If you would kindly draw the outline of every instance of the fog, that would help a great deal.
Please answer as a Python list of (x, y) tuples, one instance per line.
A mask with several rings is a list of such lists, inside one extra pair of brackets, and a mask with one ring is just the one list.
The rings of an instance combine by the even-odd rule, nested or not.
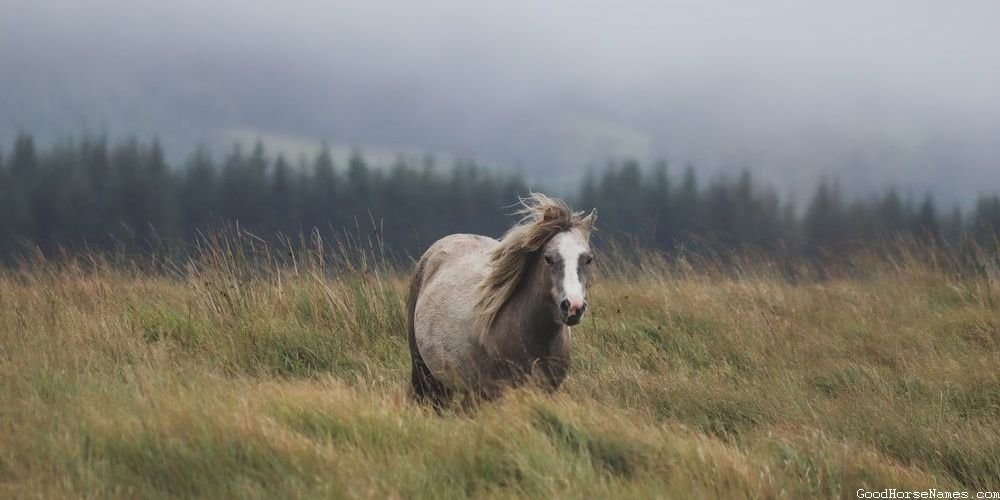
[(532, 181), (559, 189), (575, 183), (581, 172), (620, 158), (667, 159), (675, 170), (691, 162), (706, 178), (746, 168), (784, 194), (808, 194), (821, 176), (837, 179), (847, 189), (860, 194), (893, 185), (918, 195), (930, 189), (944, 202), (965, 201), (980, 192), (1000, 188), (1000, 3), (989, 1), (937, 2), (920, 1), (760, 2), (471, 2), (454, 0), (423, 2), (204, 1), (0, 0), (0, 143), (5, 150), (19, 129), (49, 141), (89, 132), (159, 138), (177, 162), (201, 142), (223, 151), (232, 140), (258, 137), (291, 155), (324, 142), (381, 154), (430, 152), (443, 158), (471, 157), (501, 168), (520, 168)]

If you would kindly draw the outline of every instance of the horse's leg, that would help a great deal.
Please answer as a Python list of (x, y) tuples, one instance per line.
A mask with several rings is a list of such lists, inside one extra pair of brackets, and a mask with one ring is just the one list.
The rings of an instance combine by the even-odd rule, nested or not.
[(423, 403), (430, 402), (436, 409), (441, 409), (451, 401), (452, 397), (452, 391), (433, 375), (420, 356), (418, 352), (414, 352), (411, 357), (412, 365), (411, 379), (412, 389), (411, 397), (418, 402)]
[(460, 403), (461, 410), (465, 413), (469, 414), (475, 411), (482, 405), (499, 399), (503, 394), (502, 388), (498, 386), (492, 386), (488, 387), (472, 388), (461, 392), (462, 396)]
[(558, 389), (565, 379), (569, 368), (569, 363), (567, 359), (556, 357), (538, 360), (532, 367), (532, 378), (537, 386), (548, 392), (553, 392)]

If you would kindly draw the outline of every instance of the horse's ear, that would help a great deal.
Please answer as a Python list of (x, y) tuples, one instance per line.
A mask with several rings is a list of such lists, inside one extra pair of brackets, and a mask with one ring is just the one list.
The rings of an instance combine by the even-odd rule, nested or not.
[(590, 213), (580, 221), (581, 226), (585, 232), (589, 234), (591, 232), (595, 229), (595, 225), (597, 220), (597, 209), (595, 208), (590, 211)]

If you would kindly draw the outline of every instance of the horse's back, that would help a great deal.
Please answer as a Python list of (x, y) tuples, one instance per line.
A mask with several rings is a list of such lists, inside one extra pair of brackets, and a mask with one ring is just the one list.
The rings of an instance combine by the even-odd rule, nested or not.
[[(447, 276), (460, 279), (464, 277), (472, 278), (474, 274), (484, 277), (488, 271), (489, 252), (499, 243), (495, 240), (484, 236), (471, 234), (453, 234), (440, 239), (430, 246), (421, 258), (424, 285), (434, 280), (438, 272), (443, 269), (453, 271), (459, 271), (462, 276)], [(461, 265), (462, 269), (456, 269), (455, 265)]]
[(454, 234), (438, 240), (422, 256), (418, 265), (420, 283), (410, 293), (415, 293), (413, 314), (411, 318), (415, 343), (420, 356), (433, 375), (452, 387), (467, 383), (475, 376), (478, 341), (474, 331), (475, 317), (475, 306), (478, 296), (477, 287), (489, 272), (490, 251), (499, 244), (496, 240), (483, 236), (467, 234)]

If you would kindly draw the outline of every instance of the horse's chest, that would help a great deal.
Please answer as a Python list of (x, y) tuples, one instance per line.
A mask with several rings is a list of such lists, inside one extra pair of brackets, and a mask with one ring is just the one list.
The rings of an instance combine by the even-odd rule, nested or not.
[(499, 343), (493, 351), (494, 357), (495, 377), (508, 382), (519, 383), (533, 379), (555, 388), (561, 384), (567, 375), (570, 363), (569, 332), (567, 328), (552, 338), (541, 340), (529, 338), (521, 338)]

